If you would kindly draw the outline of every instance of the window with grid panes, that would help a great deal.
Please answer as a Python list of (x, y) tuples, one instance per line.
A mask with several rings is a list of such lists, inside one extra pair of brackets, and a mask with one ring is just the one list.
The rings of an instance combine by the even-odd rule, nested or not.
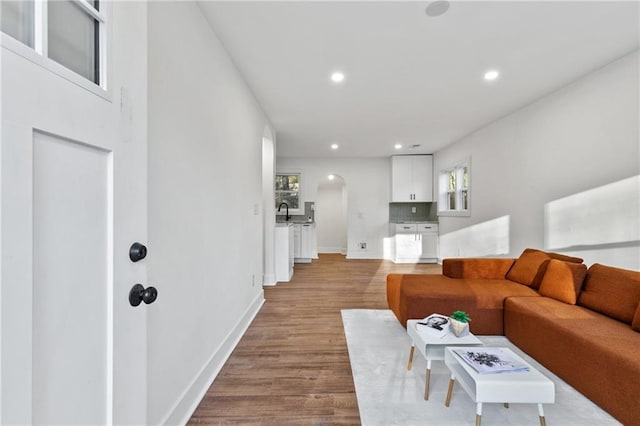
[(450, 168), (441, 171), (439, 177), (438, 214), (443, 216), (450, 215), (470, 215), (470, 161), (468, 160)]

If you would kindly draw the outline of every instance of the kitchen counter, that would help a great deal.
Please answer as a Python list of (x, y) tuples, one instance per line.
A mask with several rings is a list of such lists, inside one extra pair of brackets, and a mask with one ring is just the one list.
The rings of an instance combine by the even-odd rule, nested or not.
[(315, 222), (301, 221), (287, 221), (289, 222), (281, 221), (276, 221), (276, 226), (281, 226), (287, 224), (315, 224)]
[(388, 223), (393, 224), (438, 224), (438, 221), (391, 221)]

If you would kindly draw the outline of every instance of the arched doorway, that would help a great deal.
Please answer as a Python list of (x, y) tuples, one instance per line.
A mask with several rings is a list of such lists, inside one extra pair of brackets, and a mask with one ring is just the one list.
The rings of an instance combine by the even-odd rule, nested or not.
[(318, 253), (337, 253), (346, 254), (347, 248), (347, 186), (345, 181), (340, 175), (329, 175), (319, 181), (317, 191), (317, 196), (315, 204), (315, 213)]

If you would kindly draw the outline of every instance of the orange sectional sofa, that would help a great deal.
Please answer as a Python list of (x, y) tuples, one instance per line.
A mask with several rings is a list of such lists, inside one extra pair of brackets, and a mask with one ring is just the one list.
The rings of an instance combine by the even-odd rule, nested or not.
[(472, 319), (470, 326), (472, 332), (479, 335), (504, 335), (516, 345), (623, 423), (629, 425), (640, 425), (640, 272), (596, 264), (587, 269), (581, 259), (527, 248), (518, 259), (444, 259), (442, 275), (394, 274), (387, 275), (387, 299), (389, 306), (404, 327), (408, 319), (424, 318), (434, 312), (448, 314), (456, 310), (466, 311)]

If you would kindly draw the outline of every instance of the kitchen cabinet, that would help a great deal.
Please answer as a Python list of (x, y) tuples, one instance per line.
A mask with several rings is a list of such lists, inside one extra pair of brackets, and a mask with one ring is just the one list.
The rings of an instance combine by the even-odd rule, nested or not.
[(399, 263), (433, 263), (437, 262), (438, 256), (438, 224), (413, 224), (393, 224), (395, 235), (394, 234), (395, 249), (394, 262)]
[(313, 244), (314, 240), (313, 235), (315, 224), (311, 223), (305, 223), (303, 224), (294, 224), (294, 261), (297, 263), (311, 263), (313, 256)]
[(421, 247), (419, 257), (421, 261), (437, 261), (439, 254), (439, 248), (438, 225), (434, 224), (418, 224), (417, 234), (421, 243)]
[(291, 223), (281, 224), (277, 224), (275, 231), (275, 273), (277, 282), (289, 282), (293, 276), (294, 260), (294, 231)]
[(433, 159), (432, 155), (408, 155), (406, 156), (391, 156), (392, 194), (392, 202), (433, 202)]

